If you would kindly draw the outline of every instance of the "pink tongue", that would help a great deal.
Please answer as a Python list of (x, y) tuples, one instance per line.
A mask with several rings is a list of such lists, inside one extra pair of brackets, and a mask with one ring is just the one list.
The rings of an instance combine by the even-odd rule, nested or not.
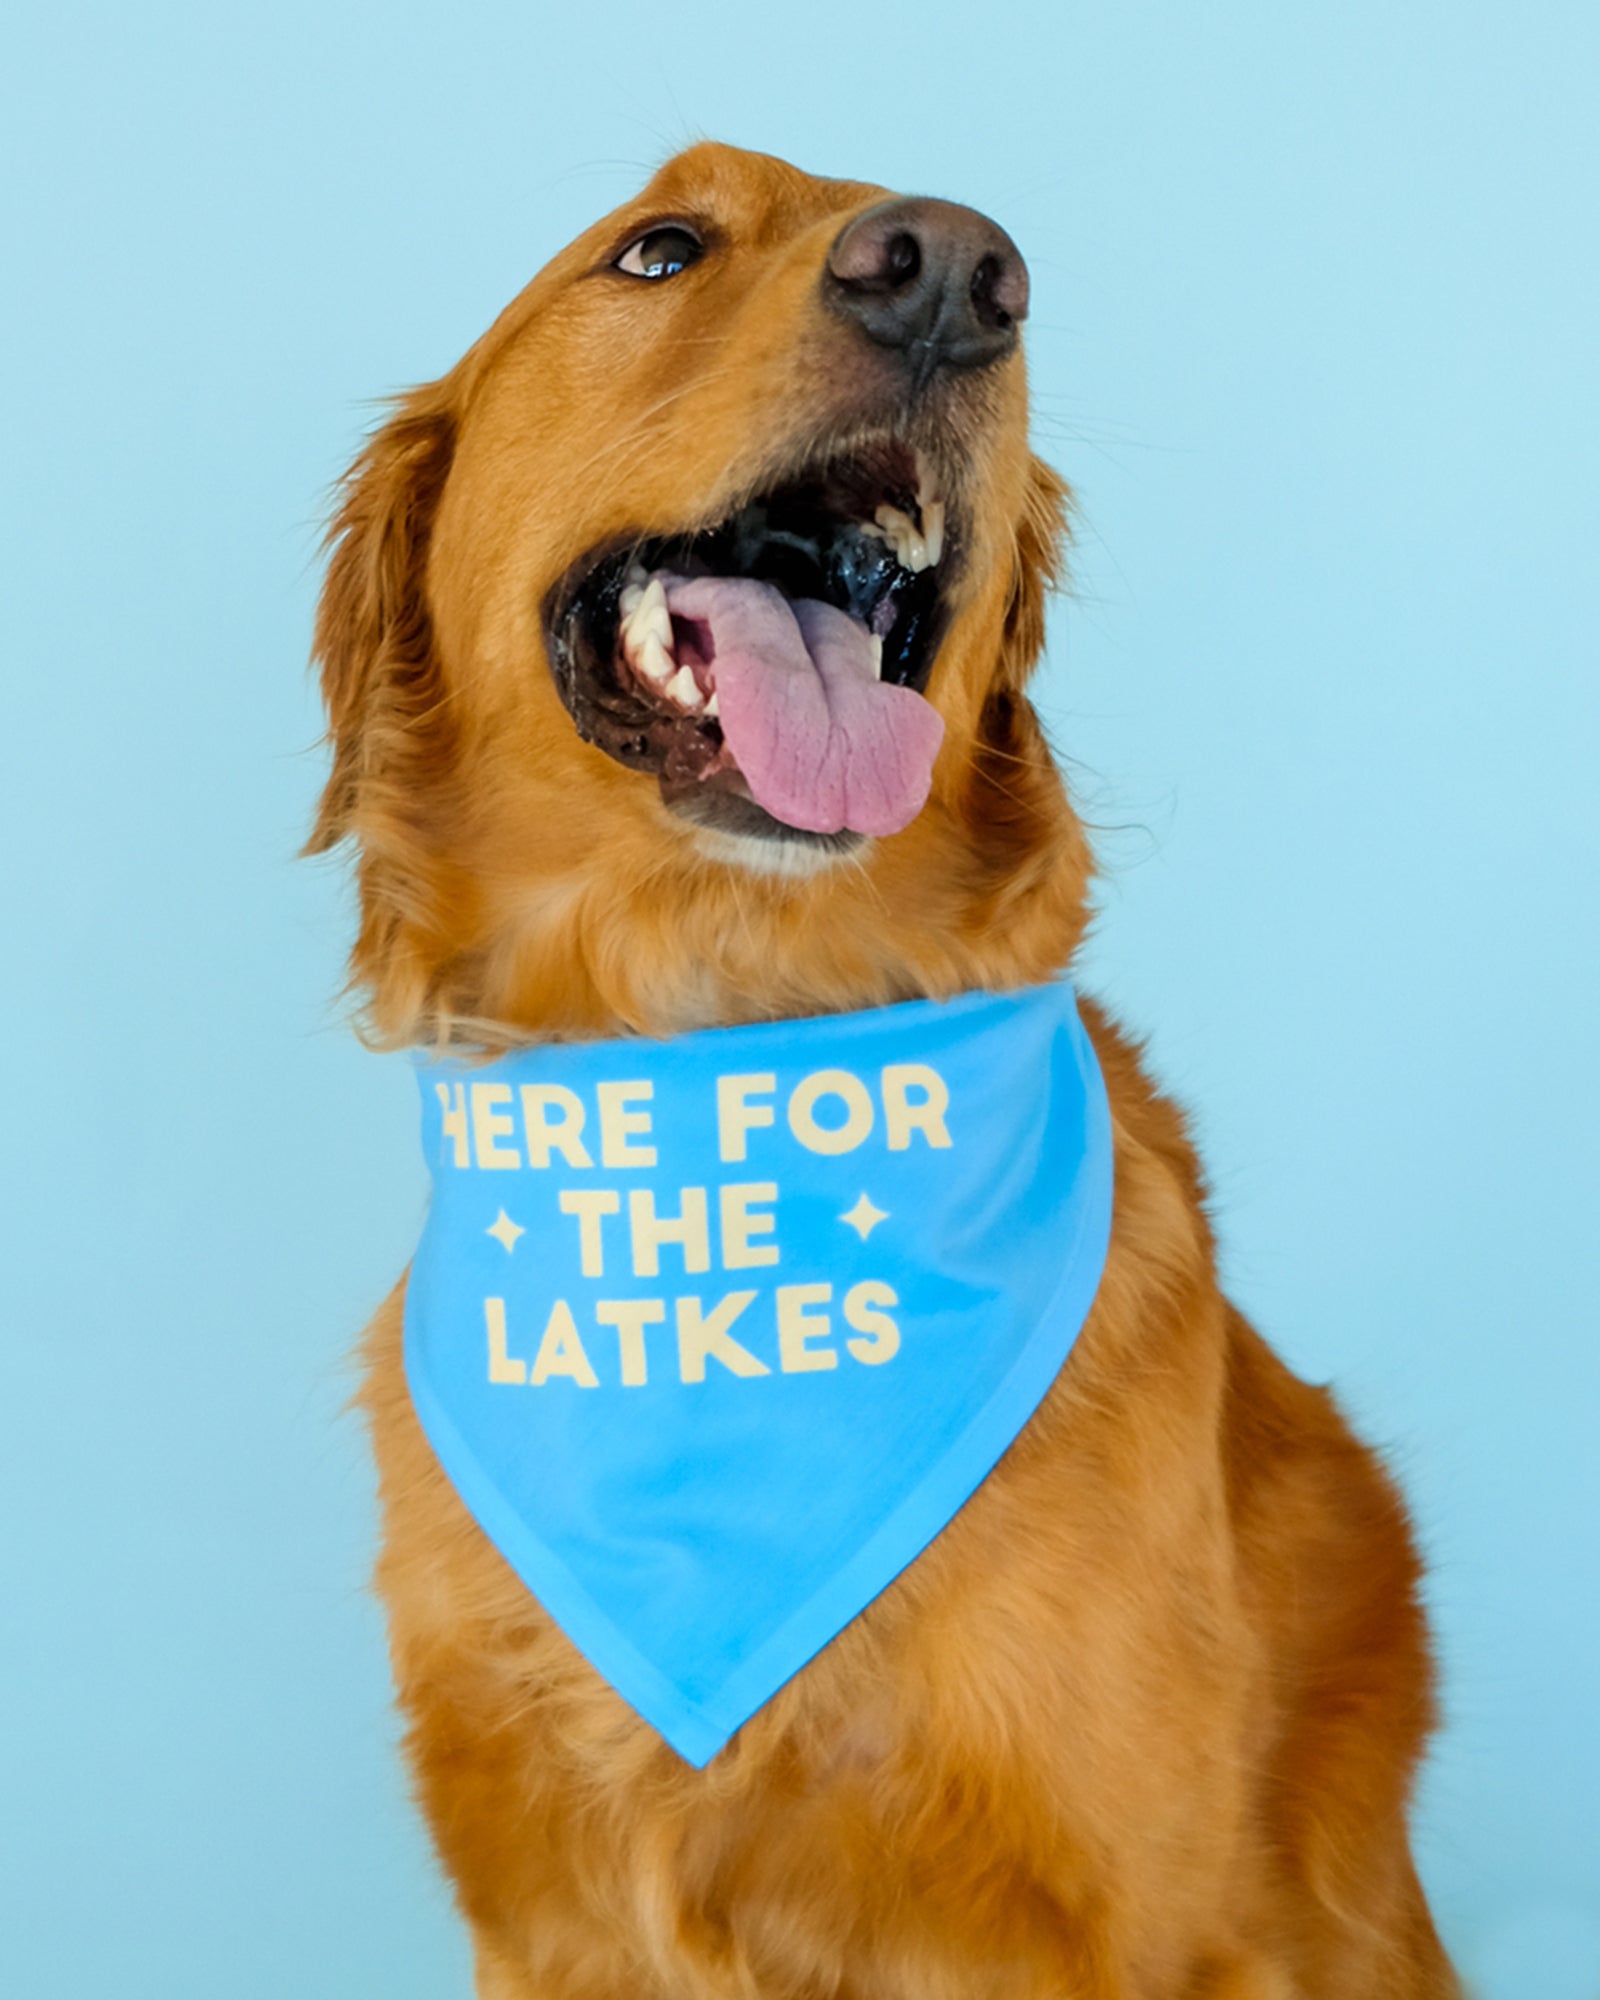
[(936, 711), (918, 693), (877, 679), (872, 639), (862, 626), (831, 605), (811, 599), (790, 603), (775, 586), (748, 579), (707, 577), (666, 583), (668, 608), (674, 619), (689, 623), (715, 689), (724, 738), (757, 803), (785, 824), (819, 833), (850, 829), (866, 835), (890, 835), (908, 825), (925, 803), (944, 725)]

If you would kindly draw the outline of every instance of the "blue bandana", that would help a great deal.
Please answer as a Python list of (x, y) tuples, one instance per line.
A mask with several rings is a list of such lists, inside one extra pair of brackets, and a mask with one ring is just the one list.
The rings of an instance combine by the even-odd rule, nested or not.
[(423, 1138), (435, 1192), (406, 1293), (405, 1357), (412, 1398), (433, 1450), (482, 1529), (587, 1659), (687, 1761), (703, 1766), (750, 1715), (882, 1590), (950, 1520), (1023, 1426), (1064, 1362), (1096, 1294), (1110, 1229), (1113, 1157), (1104, 1085), (1069, 986), (645, 1040), (543, 1046), (484, 1065), (449, 1062), (422, 1066)]

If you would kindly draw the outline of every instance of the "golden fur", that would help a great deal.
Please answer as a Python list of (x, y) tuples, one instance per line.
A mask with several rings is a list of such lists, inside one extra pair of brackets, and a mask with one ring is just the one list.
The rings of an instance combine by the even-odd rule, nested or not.
[[(682, 1763), (573, 1650), (472, 1522), (423, 1440), (400, 1370), (401, 1286), (369, 1329), (365, 1397), (380, 1473), (385, 1536), (378, 1570), (418, 1791), (475, 1940), (482, 2000), (1439, 2000), (1456, 1992), (1411, 1865), (1404, 1812), (1432, 1701), (1416, 1559), (1396, 1491), (1324, 1394), (1290, 1376), (1219, 1291), (1201, 1176), (1178, 1112), (1152, 1088), (1127, 1040), (1089, 1009), (1116, 1122), (1116, 1222), (1104, 1282), (1070, 1363), (994, 1474), (914, 1564), (699, 1772)], [(1062, 537), (1065, 488), (1029, 451), (1021, 356), (959, 385), (936, 412), (961, 471), (968, 534), (955, 615), (928, 688), (947, 725), (930, 802), (909, 828), (849, 861), (777, 871), (668, 812), (654, 783), (579, 740), (547, 671), (540, 605), (565, 568), (608, 537), (711, 520), (822, 439), (871, 430), (886, 394), (879, 361), (816, 311), (817, 271), (840, 227), (883, 191), (809, 176), (758, 155), (700, 145), (552, 262), (448, 376), (405, 397), (345, 483), (316, 633), (335, 756), (311, 846), (355, 843), (362, 915), (351, 971), (382, 1043), (643, 1034), (1036, 982), (1070, 963), (1084, 926), (1088, 850), (1025, 694)], [(672, 214), (710, 218), (718, 268), (673, 288), (592, 282), (630, 233)]]

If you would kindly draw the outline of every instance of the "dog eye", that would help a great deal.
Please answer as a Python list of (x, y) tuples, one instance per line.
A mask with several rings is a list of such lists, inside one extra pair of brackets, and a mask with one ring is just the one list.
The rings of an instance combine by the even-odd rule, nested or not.
[(674, 277), (704, 255), (704, 244), (686, 225), (672, 223), (651, 229), (631, 243), (614, 262), (614, 268), (631, 276), (652, 280)]

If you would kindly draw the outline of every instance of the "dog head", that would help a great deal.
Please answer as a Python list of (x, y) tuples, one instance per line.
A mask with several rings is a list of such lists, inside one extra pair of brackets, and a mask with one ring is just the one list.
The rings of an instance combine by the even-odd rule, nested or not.
[(557, 256), (447, 376), (406, 396), (346, 477), (315, 634), (335, 753), (310, 848), (356, 842), (363, 921), (351, 968), (378, 1039), (652, 1031), (1036, 980), (1064, 964), (1082, 924), (1083, 845), (1022, 687), (1042, 645), (1044, 600), (1057, 568), (1065, 488), (1030, 451), (1019, 325), (1027, 310), (1028, 272), (1008, 236), (973, 210), (807, 175), (765, 157), (703, 143), (670, 162), (641, 194)]

